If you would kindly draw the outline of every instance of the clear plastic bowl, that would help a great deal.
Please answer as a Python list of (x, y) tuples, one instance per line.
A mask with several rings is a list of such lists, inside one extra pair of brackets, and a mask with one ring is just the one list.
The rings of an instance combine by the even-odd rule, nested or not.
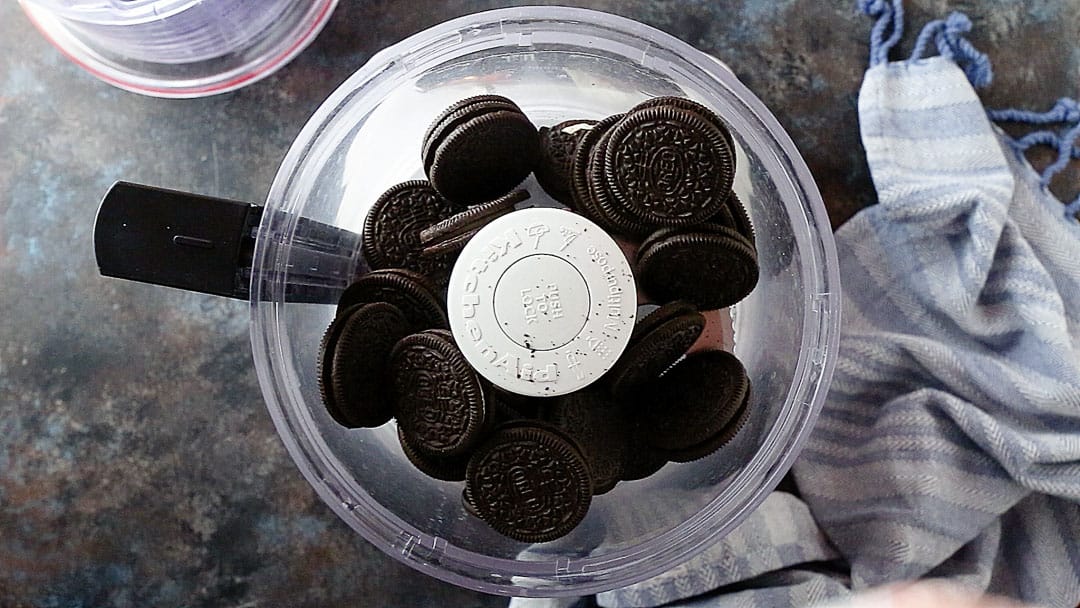
[(264, 78), (291, 60), (313, 40), (333, 12), (338, 0), (123, 0), (18, 0), (38, 29), (74, 62), (102, 80), (126, 90), (159, 97), (202, 97), (230, 91)]
[[(556, 596), (605, 591), (646, 579), (683, 562), (730, 531), (764, 499), (790, 467), (822, 404), (835, 360), (839, 319), (838, 266), (829, 223), (815, 183), (793, 144), (764, 105), (719, 62), (672, 37), (637, 22), (598, 12), (556, 7), (523, 7), (475, 14), (432, 27), (377, 54), (330, 97), (307, 124), (284, 160), (270, 191), (255, 253), (252, 288), (252, 345), (260, 383), (277, 429), (308, 482), (345, 522), (385, 552), (427, 574), (467, 588), (503, 595)], [(588, 516), (570, 535), (551, 543), (528, 545), (505, 538), (463, 511), (460, 484), (432, 480), (415, 469), (401, 453), (393, 422), (376, 429), (347, 430), (332, 422), (320, 401), (315, 371), (321, 335), (335, 314), (332, 306), (286, 302), (286, 287), (303, 275), (302, 260), (291, 257), (299, 218), (307, 218), (359, 232), (366, 211), (381, 192), (395, 183), (421, 177), (420, 143), (427, 124), (451, 102), (480, 93), (498, 93), (514, 99), (538, 126), (572, 118), (602, 118), (657, 95), (684, 95), (710, 106), (729, 122), (740, 150), (736, 190), (747, 206), (756, 230), (762, 276), (754, 292), (735, 308), (735, 350), (753, 379), (752, 417), (734, 441), (711, 456), (689, 464), (670, 464), (647, 479), (626, 483), (594, 499)], [(364, 272), (364, 260), (354, 259), (355, 271)]]

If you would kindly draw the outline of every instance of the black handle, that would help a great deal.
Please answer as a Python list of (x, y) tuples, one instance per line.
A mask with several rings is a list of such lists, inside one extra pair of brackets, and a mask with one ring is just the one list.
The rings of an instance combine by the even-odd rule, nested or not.
[[(95, 254), (101, 275), (242, 299), (249, 299), (254, 246), (264, 208), (254, 204), (118, 181), (107, 192), (100, 205), (94, 231)], [(359, 234), (303, 218), (299, 218), (291, 238), (287, 267), (273, 270), (285, 273), (285, 300), (292, 302), (334, 303), (349, 281), (359, 247)]]

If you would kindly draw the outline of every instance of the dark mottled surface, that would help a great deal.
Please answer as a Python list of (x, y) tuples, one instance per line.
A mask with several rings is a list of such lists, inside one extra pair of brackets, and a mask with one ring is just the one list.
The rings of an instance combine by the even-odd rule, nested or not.
[[(307, 486), (278, 439), (262, 403), (250, 356), (245, 303), (97, 277), (90, 239), (97, 199), (116, 178), (254, 201), (261, 201), (292, 138), (324, 97), (377, 50), (436, 22), (466, 13), (520, 2), (416, 0), (345, 0), (317, 43), (275, 76), (239, 92), (204, 100), (166, 101), (124, 93), (95, 80), (65, 60), (33, 30), (12, 1), (0, 5), (0, 606), (264, 606), (503, 605), (505, 600), (462, 591), (423, 576), (385, 556), (340, 523)], [(852, 3), (811, 0), (602, 0), (571, 3), (615, 12), (650, 23), (720, 57), (773, 109), (803, 152), (819, 181), (835, 225), (874, 200), (857, 137), (856, 94), (866, 58), (869, 21), (853, 13)], [(1043, 108), (1062, 95), (1077, 95), (1080, 84), (1080, 12), (1074, 0), (923, 0), (908, 3), (911, 28), (953, 9), (967, 10), (975, 22), (974, 44), (991, 52), (998, 78), (984, 94), (991, 106), (1020, 105)], [(1056, 184), (1063, 191), (1076, 190), (1075, 171)]]

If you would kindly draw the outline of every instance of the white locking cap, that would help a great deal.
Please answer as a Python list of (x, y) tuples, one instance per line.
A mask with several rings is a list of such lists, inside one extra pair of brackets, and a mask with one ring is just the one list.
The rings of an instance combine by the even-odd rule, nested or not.
[(499, 387), (515, 393), (533, 396), (553, 396), (572, 392), (590, 384), (610, 369), (624, 350), (634, 325), (637, 305), (635, 284), (629, 264), (615, 241), (594, 223), (570, 211), (550, 208), (532, 208), (512, 212), (489, 223), (470, 240), (458, 258), (450, 279), (447, 301), (451, 328), (459, 348), (476, 371)]

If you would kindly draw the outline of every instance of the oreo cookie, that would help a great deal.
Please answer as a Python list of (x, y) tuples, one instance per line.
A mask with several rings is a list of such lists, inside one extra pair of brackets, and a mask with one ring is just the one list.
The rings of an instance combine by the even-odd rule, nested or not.
[(628, 444), (624, 454), (624, 459), (622, 467), (621, 481), (634, 481), (644, 479), (656, 473), (669, 462), (668, 457), (644, 440), (644, 432), (640, 424), (631, 425)]
[(480, 520), (480, 516), (476, 508), (475, 501), (471, 495), (468, 484), (466, 484), (462, 491), (461, 498), (462, 505), (466, 513)]
[(584, 119), (575, 119), (561, 122), (551, 127), (543, 127), (539, 130), (541, 147), (540, 157), (534, 172), (538, 184), (554, 199), (568, 206), (573, 206), (573, 195), (571, 179), (571, 171), (574, 155), (578, 144), (584, 136), (599, 121)]
[(347, 428), (376, 427), (389, 421), (393, 415), (391, 395), (384, 380), (387, 369), (387, 360), (395, 344), (409, 332), (409, 322), (399, 309), (385, 302), (367, 304), (356, 304), (337, 316), (327, 329), (321, 345), (318, 367), (319, 388), (322, 399), (332, 418)]
[(457, 213), (456, 206), (442, 196), (426, 181), (415, 180), (398, 184), (389, 189), (378, 198), (367, 214), (363, 229), (362, 250), (370, 267), (375, 270), (389, 268), (401, 268), (419, 273), (438, 284), (445, 283), (450, 273), (451, 265), (447, 260), (423, 256), (419, 236), (422, 230)]
[(531, 397), (510, 392), (492, 384), (489, 390), (488, 395), (493, 406), (501, 411), (505, 421), (533, 418), (540, 418), (543, 408), (551, 399), (543, 397)]
[(732, 217), (733, 228), (749, 241), (753, 245), (756, 240), (756, 235), (748, 213), (741, 200), (733, 190), (727, 200), (725, 206)]
[(630, 213), (623, 207), (613, 204), (613, 195), (605, 179), (605, 171), (604, 160), (611, 138), (612, 130), (607, 130), (590, 152), (586, 173), (586, 182), (592, 194), (592, 211), (603, 225), (615, 227), (616, 231), (626, 235), (637, 236), (645, 234), (651, 231), (656, 225), (641, 220)]
[(693, 112), (714, 126), (722, 133), (732, 152), (732, 171), (734, 171), (737, 161), (735, 144), (728, 125), (712, 110), (699, 103), (684, 97), (672, 96), (660, 96), (644, 101), (633, 108), (627, 113), (632, 113), (649, 108), (662, 107), (672, 107)]
[[(640, 326), (648, 328), (642, 332), (635, 327), (636, 335), (632, 334), (628, 347), (607, 375), (612, 394), (618, 399), (628, 398), (637, 387), (658, 377), (682, 357), (697, 340), (705, 328), (705, 317), (693, 309), (674, 314), (662, 307), (648, 316), (661, 317), (655, 321), (644, 320)], [(670, 306), (682, 309), (685, 304), (677, 303)]]
[(575, 442), (557, 429), (529, 422), (504, 425), (479, 447), (469, 462), (466, 481), (466, 493), (478, 516), (496, 531), (510, 538), (524, 542), (539, 543), (554, 540), (567, 534), (583, 520), (588, 511), (592, 496), (592, 483), (588, 462)]
[(451, 482), (464, 481), (468, 462), (468, 455), (447, 457), (434, 457), (426, 455), (413, 446), (400, 425), (397, 430), (399, 442), (405, 456), (417, 469), (426, 475), (438, 480)]
[(657, 307), (639, 318), (631, 333), (631, 342), (635, 341), (645, 334), (649, 333), (667, 321), (689, 314), (697, 312), (697, 308), (691, 303), (681, 300), (675, 300)]
[(394, 397), (394, 413), (410, 444), (423, 454), (430, 456), (452, 456), (467, 453), (482, 437), (487, 416), (487, 406), (480, 378), (470, 366), (447, 332), (429, 330), (406, 336), (397, 343), (390, 354), (390, 381)]
[(688, 463), (709, 456), (729, 443), (745, 425), (749, 417), (749, 405), (751, 398), (751, 386), (748, 381), (746, 393), (742, 403), (730, 421), (715, 435), (697, 444), (682, 449), (669, 451), (657, 450), (657, 454), (661, 455), (672, 462), (681, 463)]
[(421, 147), (421, 158), (425, 174), (429, 171), (434, 159), (436, 149), (450, 131), (471, 119), (482, 115), (486, 113), (501, 110), (515, 112), (521, 112), (519, 106), (511, 100), (505, 97), (497, 95), (479, 95), (461, 100), (446, 108), (431, 124), (423, 137)]
[(448, 329), (449, 325), (444, 302), (436, 295), (436, 289), (425, 277), (414, 272), (403, 269), (384, 269), (371, 272), (361, 277), (348, 286), (339, 298), (338, 309), (339, 313), (358, 303), (386, 302), (394, 305), (403, 313), (410, 323), (412, 333), (426, 329), (437, 328)]
[(424, 145), (425, 170), (434, 188), (445, 197), (463, 205), (474, 204), (501, 196), (522, 182), (533, 171), (540, 154), (540, 142), (537, 130), (524, 113), (510, 100), (495, 96), (468, 103), (437, 121), (428, 136), (429, 141)]
[(655, 448), (669, 452), (691, 449), (714, 437), (736, 418), (748, 390), (749, 381), (742, 363), (731, 353), (724, 351), (704, 351), (687, 357), (661, 377), (655, 380), (640, 391), (636, 412), (644, 433), (644, 439)]
[(558, 397), (545, 407), (544, 420), (559, 428), (578, 442), (589, 464), (593, 485), (592, 490), (594, 495), (600, 495), (613, 489), (623, 475), (623, 465), (627, 458), (625, 453), (629, 446), (629, 422), (621, 408), (605, 391), (584, 389)]
[(735, 231), (722, 226), (711, 225), (682, 230), (661, 230), (647, 238), (640, 247), (637, 261), (638, 281), (647, 294), (659, 301), (682, 299), (691, 302), (701, 310), (719, 309), (733, 305), (749, 294), (757, 284), (759, 273), (756, 252), (752, 244)]
[(703, 225), (713, 224), (722, 226), (735, 231), (745, 238), (749, 246), (755, 246), (755, 233), (747, 211), (736, 193), (732, 191), (722, 208)]
[(603, 119), (583, 135), (577, 146), (571, 165), (571, 179), (572, 197), (575, 210), (596, 223), (609, 232), (619, 234), (637, 235), (648, 232), (651, 227), (626, 216), (609, 217), (602, 212), (597, 200), (607, 196), (605, 182), (596, 180), (597, 148), (604, 136), (624, 115), (619, 114)]
[(515, 205), (529, 199), (530, 195), (527, 190), (516, 190), (495, 200), (473, 206), (420, 232), (420, 242), (424, 246), (423, 255), (428, 256), (446, 255), (452, 253), (458, 253), (472, 237), (488, 223), (495, 219), (513, 211)]
[(606, 184), (611, 194), (610, 208), (604, 208), (607, 214), (625, 212), (650, 226), (672, 226), (689, 225), (703, 221), (716, 213), (726, 200), (734, 178), (734, 154), (723, 132), (715, 125), (693, 112), (670, 106), (648, 108), (629, 114), (612, 129), (604, 154), (603, 169)]

